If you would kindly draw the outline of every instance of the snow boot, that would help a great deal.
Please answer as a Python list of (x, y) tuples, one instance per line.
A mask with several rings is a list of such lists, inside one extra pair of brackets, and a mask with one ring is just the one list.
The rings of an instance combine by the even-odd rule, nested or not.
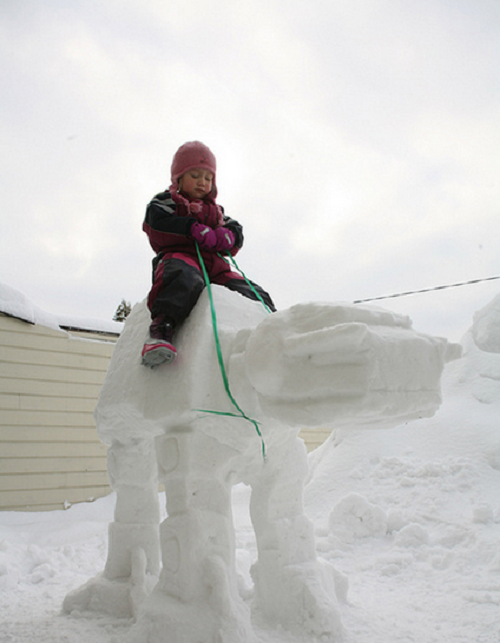
[(154, 318), (150, 327), (150, 339), (144, 344), (141, 355), (143, 365), (153, 368), (164, 363), (170, 363), (175, 359), (177, 352), (172, 342), (173, 341), (174, 327), (172, 322), (161, 317)]

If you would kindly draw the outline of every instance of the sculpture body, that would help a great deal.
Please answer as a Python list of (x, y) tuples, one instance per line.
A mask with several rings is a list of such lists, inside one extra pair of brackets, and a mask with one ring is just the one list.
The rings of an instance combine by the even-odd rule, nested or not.
[[(180, 354), (173, 364), (152, 370), (140, 366), (140, 350), (148, 329), (149, 315), (144, 303), (135, 306), (115, 350), (95, 413), (100, 439), (108, 445), (108, 468), (111, 485), (118, 495), (114, 522), (110, 525), (108, 558), (103, 574), (67, 596), (64, 609), (99, 609), (119, 615), (133, 614), (137, 619), (126, 638), (127, 643), (253, 643), (252, 611), (272, 626), (281, 626), (290, 631), (337, 641), (342, 628), (336, 603), (335, 570), (316, 559), (313, 527), (303, 512), (302, 491), (308, 465), (304, 445), (297, 435), (302, 426), (393, 426), (409, 419), (432, 415), (440, 404), (439, 383), (443, 365), (453, 352), (448, 342), (414, 332), (407, 318), (379, 309), (340, 304), (303, 304), (269, 316), (260, 305), (220, 287), (213, 287), (218, 332), (231, 394), (247, 416), (258, 421), (266, 449), (266, 461), (262, 456), (261, 441), (252, 423), (238, 416), (225, 387), (217, 360), (208, 293), (204, 293), (176, 340)], [(253, 567), (254, 595), (251, 609), (238, 593), (231, 505), (231, 487), (240, 481), (252, 487), (250, 510), (259, 556)], [(165, 486), (168, 516), (159, 527), (158, 481)]]

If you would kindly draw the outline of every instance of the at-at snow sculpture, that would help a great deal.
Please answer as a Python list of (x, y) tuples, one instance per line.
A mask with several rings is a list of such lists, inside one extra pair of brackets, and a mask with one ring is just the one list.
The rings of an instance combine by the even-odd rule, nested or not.
[[(302, 304), (269, 316), (260, 305), (220, 287), (213, 287), (219, 338), (232, 396), (246, 415), (258, 421), (266, 447), (266, 462), (262, 458), (261, 441), (252, 422), (237, 417), (223, 382), (216, 355), (209, 299), (205, 291), (177, 338), (179, 355), (174, 364), (151, 370), (140, 365), (140, 355), (150, 318), (144, 303), (135, 306), (113, 354), (95, 413), (100, 439), (108, 445), (108, 474), (117, 499), (114, 522), (110, 525), (108, 559), (103, 573), (65, 597), (65, 611), (92, 609), (137, 618), (125, 640), (129, 643), (253, 643), (252, 611), (238, 593), (231, 505), (231, 487), (241, 481), (251, 486), (250, 510), (259, 556), (252, 569), (254, 588), (252, 609), (270, 625), (335, 641), (341, 628), (336, 602), (334, 570), (316, 559), (313, 529), (303, 510), (302, 493), (307, 464), (304, 445), (297, 435), (302, 426), (395, 425), (412, 418), (432, 415), (440, 403), (439, 385), (443, 364), (452, 355), (448, 342), (414, 332), (408, 319), (381, 309), (339, 304)], [(159, 527), (158, 481), (165, 485), (168, 516)]]

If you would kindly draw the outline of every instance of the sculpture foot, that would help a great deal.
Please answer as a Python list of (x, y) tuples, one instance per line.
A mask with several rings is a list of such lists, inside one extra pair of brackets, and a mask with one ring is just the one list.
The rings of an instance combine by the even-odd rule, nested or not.
[(158, 581), (158, 577), (145, 573), (145, 556), (143, 550), (135, 551), (132, 560), (132, 575), (127, 578), (109, 579), (103, 574), (99, 574), (80, 587), (69, 593), (65, 598), (63, 604), (63, 609), (67, 614), (75, 610), (82, 611), (91, 611), (109, 614), (121, 618), (127, 618), (136, 617), (145, 598), (151, 594)]
[(321, 638), (325, 637), (332, 641), (340, 640), (342, 629), (340, 614), (337, 605), (337, 597), (345, 599), (347, 592), (347, 580), (335, 572), (329, 564), (322, 565), (316, 561), (299, 564), (281, 566), (277, 560), (272, 565), (268, 559), (264, 564), (260, 561), (252, 570), (256, 589), (254, 606), (274, 628), (279, 625), (295, 634)]
[(238, 604), (233, 603), (229, 610), (222, 612), (213, 608), (209, 601), (201, 600), (186, 602), (157, 590), (143, 603), (140, 617), (125, 637), (120, 637), (119, 643), (157, 643), (161, 641), (174, 641), (180, 643), (258, 643), (251, 627), (249, 611), (244, 603)]

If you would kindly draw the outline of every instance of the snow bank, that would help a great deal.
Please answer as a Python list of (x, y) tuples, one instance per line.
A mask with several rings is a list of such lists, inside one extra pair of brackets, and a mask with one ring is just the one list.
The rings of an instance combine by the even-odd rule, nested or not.
[(500, 398), (500, 294), (489, 304), (475, 313), (472, 326), (463, 339), (464, 349), (466, 359), (455, 369), (457, 373), (456, 383), (469, 386), (473, 395), (479, 401), (487, 404), (499, 402)]

